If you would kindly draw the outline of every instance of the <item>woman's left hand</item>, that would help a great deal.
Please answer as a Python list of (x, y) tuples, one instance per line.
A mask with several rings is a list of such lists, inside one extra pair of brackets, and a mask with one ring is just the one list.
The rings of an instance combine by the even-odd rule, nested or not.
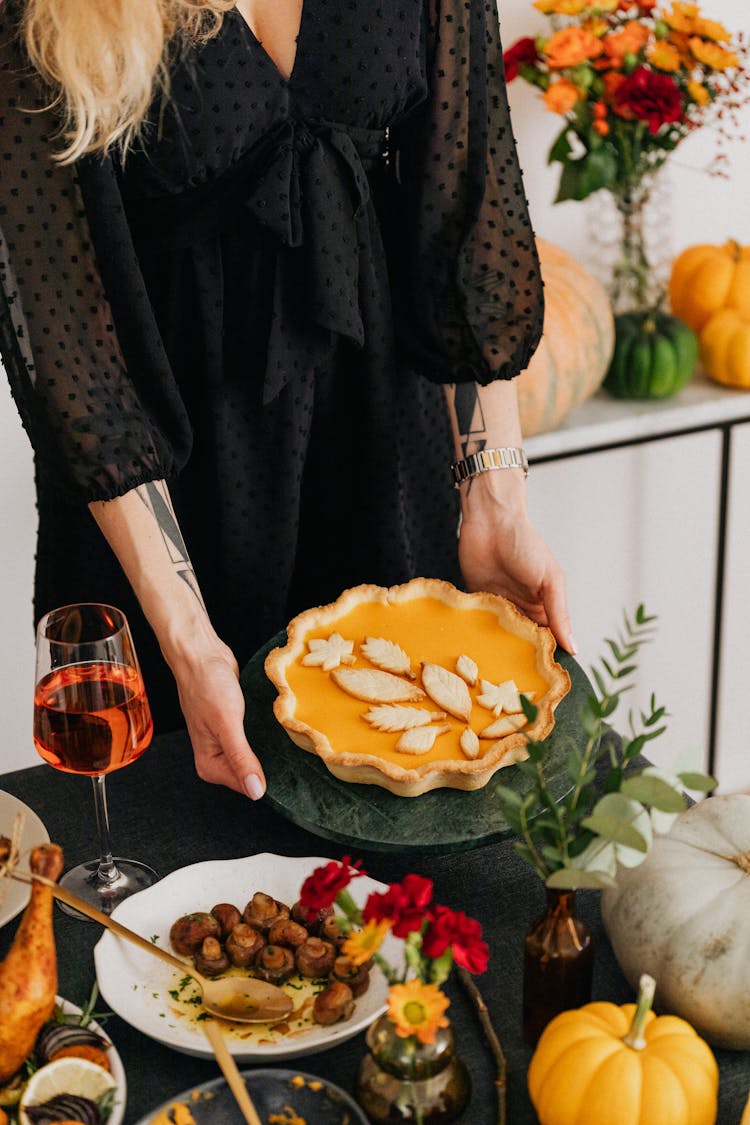
[(462, 497), (462, 520), (459, 537), (459, 559), (467, 590), (497, 593), (509, 599), (533, 620), (549, 627), (560, 645), (569, 652), (576, 653), (576, 646), (571, 630), (564, 574), (554, 555), (531, 523), (526, 510), (524, 482), (513, 472), (490, 472), (471, 479), (469, 492)]

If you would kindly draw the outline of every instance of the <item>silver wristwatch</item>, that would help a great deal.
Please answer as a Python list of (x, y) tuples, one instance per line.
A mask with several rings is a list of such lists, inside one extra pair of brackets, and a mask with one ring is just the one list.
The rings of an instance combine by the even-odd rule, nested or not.
[(483, 472), (501, 469), (521, 468), (524, 474), (524, 478), (528, 476), (528, 460), (524, 449), (519, 447), (501, 447), (482, 450), (452, 464), (451, 471), (456, 489), (464, 482)]

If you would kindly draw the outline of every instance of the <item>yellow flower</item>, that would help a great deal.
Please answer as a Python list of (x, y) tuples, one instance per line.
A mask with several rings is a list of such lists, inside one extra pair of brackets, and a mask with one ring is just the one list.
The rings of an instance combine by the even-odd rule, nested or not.
[(703, 106), (707, 104), (710, 96), (708, 90), (699, 82), (691, 79), (687, 84), (687, 91), (691, 99), (699, 105)]
[(599, 38), (606, 34), (609, 26), (605, 20), (598, 16), (591, 16), (582, 23), (583, 30)]
[(443, 1014), (451, 1003), (437, 985), (423, 983), (416, 978), (408, 982), (391, 986), (388, 1001), (388, 1015), (394, 1023), (397, 1034), (403, 1038), (414, 1035), (423, 1043), (433, 1042), (439, 1028), (448, 1026), (449, 1021)]
[(648, 58), (652, 65), (661, 71), (675, 72), (680, 69), (680, 54), (676, 47), (664, 40), (660, 40), (652, 47), (648, 53)]
[(721, 23), (717, 21), (699, 17), (694, 22), (694, 33), (706, 39), (710, 39), (719, 42), (728, 43), (731, 38), (730, 32)]
[(580, 90), (566, 78), (560, 78), (552, 82), (543, 96), (543, 100), (546, 106), (550, 111), (560, 114), (566, 114), (573, 108), (582, 95)]
[(390, 928), (390, 923), (386, 920), (377, 921), (371, 920), (360, 930), (353, 931), (346, 939), (342, 947), (342, 954), (348, 958), (353, 964), (358, 966), (364, 964), (378, 950)]
[(695, 21), (701, 18), (698, 5), (694, 3), (687, 3), (680, 0), (674, 0), (671, 10), (664, 13), (662, 18), (669, 27), (688, 34), (693, 34)]
[(576, 16), (585, 10), (590, 5), (590, 0), (535, 0), (534, 7), (546, 15), (558, 14), (561, 15)]
[(693, 57), (700, 63), (714, 70), (721, 71), (738, 66), (738, 57), (735, 52), (727, 50), (716, 43), (704, 40), (695, 36), (690, 38), (689, 45)]

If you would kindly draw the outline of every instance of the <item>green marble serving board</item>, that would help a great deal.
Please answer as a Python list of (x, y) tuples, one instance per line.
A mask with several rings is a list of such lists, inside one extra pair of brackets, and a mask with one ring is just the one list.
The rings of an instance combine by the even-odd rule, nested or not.
[[(494, 790), (499, 782), (522, 794), (528, 791), (530, 782), (514, 765), (500, 770), (484, 788), (471, 792), (442, 788), (417, 797), (399, 797), (378, 786), (353, 784), (336, 779), (317, 756), (297, 747), (274, 718), (273, 707), (276, 690), (264, 673), (264, 659), (270, 650), (287, 642), (283, 630), (258, 651), (242, 671), (241, 683), (247, 704), (246, 729), (250, 743), (263, 765), (268, 785), (266, 799), (279, 814), (318, 836), (355, 848), (387, 852), (440, 854), (471, 849), (513, 835)], [(584, 737), (579, 716), (584, 699), (593, 689), (581, 668), (568, 654), (558, 650), (557, 659), (571, 676), (571, 690), (556, 708), (556, 723), (547, 741), (546, 772), (552, 792), (558, 801), (570, 789), (565, 762), (572, 744), (580, 745)]]

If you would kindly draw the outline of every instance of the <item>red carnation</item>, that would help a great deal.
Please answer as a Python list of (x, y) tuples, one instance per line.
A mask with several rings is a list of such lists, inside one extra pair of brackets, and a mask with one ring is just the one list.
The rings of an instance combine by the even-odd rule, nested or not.
[(460, 911), (456, 912), (442, 906), (435, 906), (428, 928), (423, 936), (421, 950), (423, 954), (430, 958), (439, 958), (450, 945), (456, 964), (475, 974), (480, 974), (485, 971), (489, 958), (489, 948), (482, 938), (481, 924)]
[(405, 938), (409, 933), (420, 930), (428, 914), (427, 910), (432, 896), (433, 884), (431, 880), (409, 873), (400, 884), (392, 884), (385, 893), (374, 893), (369, 896), (363, 911), (364, 921), (389, 921), (392, 926), (392, 932), (396, 937)]
[(521, 65), (532, 65), (538, 57), (535, 41), (532, 37), (524, 37), (519, 40), (503, 54), (506, 81), (510, 82), (517, 77)]
[(322, 867), (315, 869), (302, 885), (299, 901), (305, 907), (313, 911), (325, 910), (333, 905), (339, 892), (345, 889), (354, 877), (366, 874), (359, 869), (361, 860), (352, 865), (349, 856), (344, 856), (340, 862), (331, 861)]
[(682, 95), (678, 87), (670, 76), (651, 70), (644, 66), (638, 66), (619, 84), (614, 92), (614, 105), (617, 111), (622, 111), (640, 120), (647, 121), (651, 133), (656, 134), (662, 125), (680, 121), (683, 116)]

